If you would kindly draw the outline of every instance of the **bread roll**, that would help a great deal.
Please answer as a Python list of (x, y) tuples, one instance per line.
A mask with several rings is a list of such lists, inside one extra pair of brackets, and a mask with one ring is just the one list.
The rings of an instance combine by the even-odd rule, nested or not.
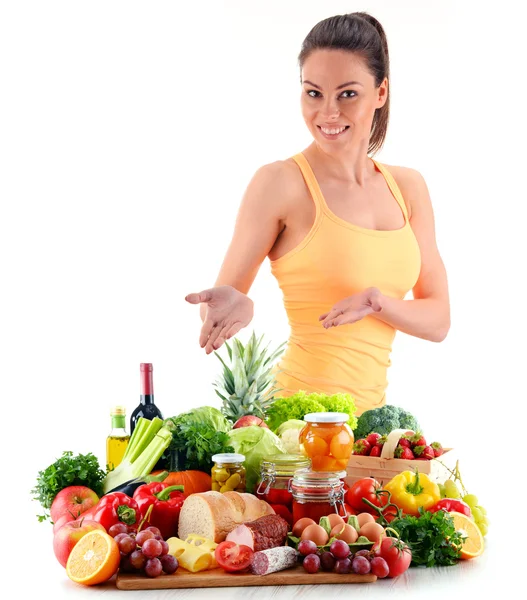
[(274, 514), (272, 507), (266, 502), (257, 498), (251, 494), (245, 493), (239, 493), (234, 491), (222, 493), (214, 491), (205, 492), (192, 494), (185, 499), (179, 516), (178, 537), (184, 540), (190, 534), (197, 534), (212, 540), (217, 543), (224, 541), (228, 533), (234, 529), (240, 524), (251, 521), (268, 514)]

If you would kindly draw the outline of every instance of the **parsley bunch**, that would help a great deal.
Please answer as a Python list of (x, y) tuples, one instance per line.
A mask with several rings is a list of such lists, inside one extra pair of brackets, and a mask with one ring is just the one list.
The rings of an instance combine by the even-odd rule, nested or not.
[(421, 508), (419, 517), (407, 515), (394, 519), (389, 525), (399, 533), (401, 539), (409, 545), (412, 552), (412, 559), (411, 566), (423, 565), (427, 567), (436, 566), (448, 566), (456, 564), (459, 560), (462, 543), (465, 538), (455, 528), (453, 520), (448, 513), (442, 510), (432, 513)]
[(227, 433), (221, 431), (217, 431), (204, 424), (191, 424), (181, 423), (179, 429), (178, 436), (174, 438), (172, 448), (176, 450), (183, 459), (183, 463), (179, 468), (185, 470), (199, 470), (209, 472), (213, 465), (212, 456), (219, 453), (234, 452), (234, 450), (229, 444), (229, 437)]
[(37, 500), (45, 511), (44, 515), (37, 516), (40, 522), (51, 517), (48, 512), (56, 495), (65, 487), (78, 485), (87, 487), (94, 491), (100, 498), (103, 494), (103, 481), (107, 473), (101, 469), (97, 458), (92, 453), (75, 455), (70, 451), (64, 451), (62, 456), (44, 470), (38, 472), (36, 485), (31, 491), (34, 500)]

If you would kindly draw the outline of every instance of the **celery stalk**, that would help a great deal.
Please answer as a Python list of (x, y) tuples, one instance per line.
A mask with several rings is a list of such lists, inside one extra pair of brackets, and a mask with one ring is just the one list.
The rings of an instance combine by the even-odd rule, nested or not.
[(148, 425), (137, 441), (129, 456), (129, 460), (133, 463), (137, 458), (147, 447), (154, 438), (157, 433), (163, 425), (163, 420), (155, 416), (148, 424), (148, 419), (144, 419), (147, 421)]
[(113, 470), (107, 473), (106, 477), (103, 484), (103, 490), (105, 494), (120, 485), (132, 479), (150, 474), (155, 465), (169, 446), (172, 439), (172, 434), (167, 428), (162, 426), (162, 420), (156, 417), (151, 421), (145, 419), (147, 425), (138, 430), (139, 423), (134, 430), (133, 436), (138, 431), (138, 435), (136, 436), (135, 447), (128, 457), (123, 458), (122, 462)]
[(137, 422), (126, 449), (122, 459), (128, 458), (131, 454), (132, 451), (137, 445), (138, 440), (141, 438), (145, 430), (148, 426), (150, 422), (148, 419), (141, 417)]

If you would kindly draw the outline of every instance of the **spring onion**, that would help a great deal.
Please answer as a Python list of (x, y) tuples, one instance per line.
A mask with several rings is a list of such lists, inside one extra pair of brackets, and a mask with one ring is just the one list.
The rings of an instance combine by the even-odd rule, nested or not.
[(121, 463), (106, 475), (103, 485), (104, 494), (130, 480), (148, 475), (169, 445), (172, 439), (172, 434), (163, 424), (163, 420), (156, 417), (151, 420), (144, 418), (139, 419), (133, 432)]

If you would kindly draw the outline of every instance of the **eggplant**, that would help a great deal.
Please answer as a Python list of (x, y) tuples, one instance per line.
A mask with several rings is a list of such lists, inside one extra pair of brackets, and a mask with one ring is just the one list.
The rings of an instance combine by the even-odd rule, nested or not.
[(162, 482), (169, 475), (169, 471), (164, 471), (157, 475), (148, 475), (131, 479), (110, 490), (107, 494), (116, 492), (120, 492), (132, 497), (136, 489), (142, 485), (149, 483), (156, 482)]

